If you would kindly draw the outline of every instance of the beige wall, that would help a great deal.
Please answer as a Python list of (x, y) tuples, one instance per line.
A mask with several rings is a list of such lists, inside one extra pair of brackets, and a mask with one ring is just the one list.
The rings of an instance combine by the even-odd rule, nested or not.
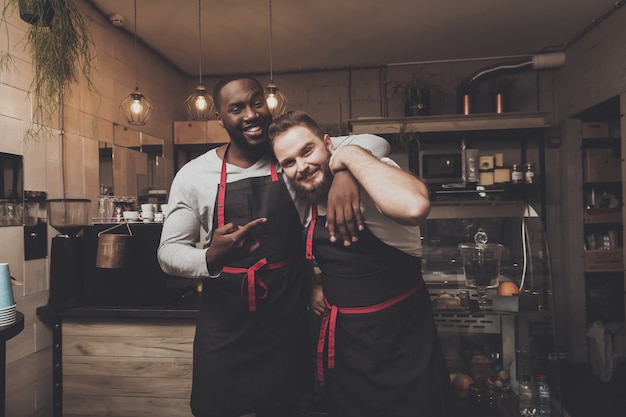
[[(16, 70), (0, 72), (0, 152), (24, 155), (24, 188), (28, 190), (45, 191), (49, 198), (90, 198), (94, 214), (99, 189), (98, 170), (98, 140), (112, 142), (112, 122), (126, 125), (117, 107), (135, 87), (135, 58), (133, 38), (111, 24), (90, 7), (81, 3), (94, 40), (96, 59), (95, 92), (89, 91), (84, 82), (71, 86), (71, 95), (66, 96), (66, 104), (62, 124), (57, 116), (52, 134), (35, 140), (23, 141), (31, 119), (31, 102), (27, 94), (33, 74), (29, 55), (24, 51), (23, 36), (28, 27), (14, 12), (0, 31), (0, 49), (12, 53), (15, 58)], [(23, 227), (0, 227), (0, 261), (10, 263), (11, 274), (25, 285), (13, 288), (18, 308), (25, 316), (25, 330), (7, 343), (7, 399), (6, 415), (11, 417), (52, 416), (52, 363), (51, 330), (36, 316), (36, 308), (47, 303), (49, 259), (24, 261)], [(169, 172), (173, 174), (173, 120), (185, 119), (183, 102), (188, 93), (188, 82), (182, 75), (152, 52), (139, 45), (139, 87), (155, 107), (154, 114), (143, 130), (147, 133), (164, 139)], [(48, 233), (49, 240), (57, 232), (49, 226)], [(60, 137), (58, 127), (62, 125), (65, 132), (64, 138)]]

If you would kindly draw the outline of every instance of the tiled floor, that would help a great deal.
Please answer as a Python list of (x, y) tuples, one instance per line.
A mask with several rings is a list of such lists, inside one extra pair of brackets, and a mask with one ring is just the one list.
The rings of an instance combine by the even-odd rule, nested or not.
[(610, 382), (604, 382), (594, 375), (589, 364), (563, 362), (560, 373), (562, 397), (562, 403), (571, 417), (626, 417), (626, 363), (620, 362)]

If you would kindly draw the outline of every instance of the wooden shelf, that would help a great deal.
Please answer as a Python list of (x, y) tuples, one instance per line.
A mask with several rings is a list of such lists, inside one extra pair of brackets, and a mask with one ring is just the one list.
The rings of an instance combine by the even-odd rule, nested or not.
[(598, 249), (600, 250), (586, 250), (584, 254), (585, 262), (585, 272), (618, 272), (624, 270), (623, 255), (623, 249), (607, 250)]
[(349, 132), (356, 134), (362, 133), (381, 134), (397, 134), (404, 131), (417, 132), (448, 132), (481, 131), (512, 129), (537, 129), (551, 127), (547, 120), (547, 113), (523, 113), (518, 113), (455, 115), (442, 115), (391, 118), (375, 117), (366, 117), (348, 120)]
[(608, 208), (604, 209), (600, 208), (596, 208), (594, 209), (586, 209), (584, 213), (584, 220), (585, 224), (594, 224), (617, 223), (622, 223), (622, 217), (621, 208)]

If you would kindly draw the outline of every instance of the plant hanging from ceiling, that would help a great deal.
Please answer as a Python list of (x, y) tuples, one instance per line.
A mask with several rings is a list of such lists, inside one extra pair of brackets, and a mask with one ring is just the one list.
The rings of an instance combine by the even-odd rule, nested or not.
[[(21, 18), (31, 24), (25, 35), (25, 45), (31, 57), (34, 68), (34, 78), (30, 86), (29, 92), (33, 97), (33, 117), (27, 135), (37, 140), (40, 132), (62, 108), (65, 96), (72, 84), (82, 80), (86, 81), (88, 89), (93, 90), (92, 74), (94, 70), (92, 53), (90, 47), (93, 43), (85, 21), (73, 0), (5, 0), (0, 21), (0, 26), (4, 24), (8, 35), (7, 16), (18, 10)], [(2, 52), (0, 59), (0, 70), (4, 71), (14, 67), (14, 57), (8, 52)]]

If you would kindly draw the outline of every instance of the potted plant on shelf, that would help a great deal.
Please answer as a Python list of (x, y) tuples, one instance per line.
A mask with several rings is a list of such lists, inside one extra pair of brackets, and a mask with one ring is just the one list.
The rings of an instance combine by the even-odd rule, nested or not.
[(424, 116), (430, 114), (431, 106), (431, 100), (433, 93), (440, 90), (438, 76), (435, 74), (423, 72), (421, 69), (412, 73), (410, 79), (393, 82), (390, 92), (392, 96), (400, 97), (403, 101), (404, 105), (404, 116)]
[[(83, 79), (87, 84), (88, 88), (92, 89), (93, 58), (90, 47), (93, 43), (85, 21), (73, 0), (6, 0), (0, 18), (0, 26), (7, 23), (7, 18), (13, 11), (19, 11), (21, 18), (30, 24), (25, 36), (26, 43), (34, 68), (34, 75), (29, 92), (34, 97), (33, 118), (27, 136), (38, 140), (40, 131), (50, 125), (51, 118), (62, 108), (65, 96), (68, 92), (71, 84)], [(0, 58), (0, 71), (9, 70), (15, 66), (11, 53), (3, 52)]]

